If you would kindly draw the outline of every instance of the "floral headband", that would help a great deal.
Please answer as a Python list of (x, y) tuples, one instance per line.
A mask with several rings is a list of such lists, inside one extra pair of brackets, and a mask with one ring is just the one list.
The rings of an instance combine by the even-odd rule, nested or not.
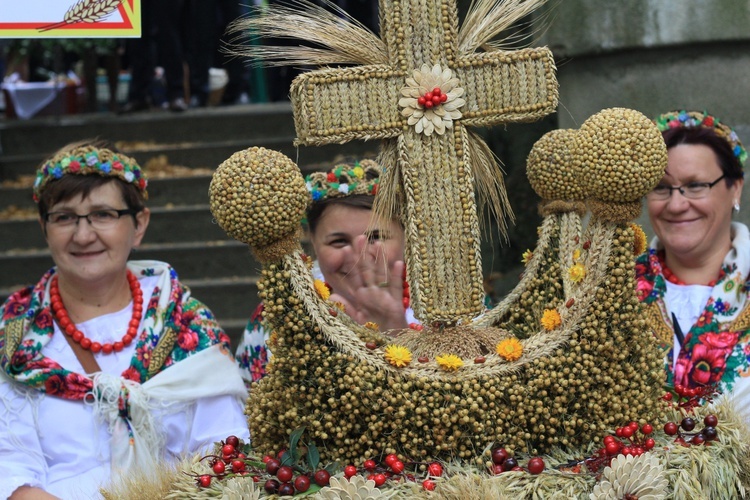
[(734, 130), (722, 123), (716, 118), (705, 112), (702, 113), (694, 111), (672, 111), (663, 114), (656, 118), (655, 122), (659, 130), (663, 132), (669, 129), (682, 127), (686, 128), (701, 127), (713, 129), (715, 133), (729, 144), (735, 157), (739, 160), (740, 164), (744, 167), (748, 155), (746, 150), (743, 146)]
[(33, 189), (33, 200), (38, 203), (41, 193), (50, 182), (66, 175), (90, 175), (94, 174), (119, 178), (127, 183), (133, 183), (143, 194), (144, 198), (148, 197), (146, 189), (148, 183), (144, 173), (141, 168), (135, 160), (122, 154), (115, 153), (108, 149), (101, 149), (89, 146), (81, 146), (56, 155), (47, 161), (38, 169)]
[(305, 180), (307, 189), (311, 195), (313, 203), (319, 202), (325, 199), (343, 197), (358, 194), (375, 195), (378, 189), (379, 177), (383, 170), (374, 160), (362, 160), (353, 164), (336, 165), (330, 172), (316, 172), (307, 176)]

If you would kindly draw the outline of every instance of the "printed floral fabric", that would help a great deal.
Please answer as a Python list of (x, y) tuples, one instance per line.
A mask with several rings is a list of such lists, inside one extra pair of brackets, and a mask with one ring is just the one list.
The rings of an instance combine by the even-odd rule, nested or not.
[[(168, 264), (156, 261), (130, 261), (127, 268), (137, 276), (159, 276), (158, 284), (149, 302), (140, 326), (140, 333), (136, 340), (136, 349), (130, 365), (122, 374), (122, 378), (142, 384), (156, 374), (182, 360), (217, 343), (223, 343), (228, 348), (229, 340), (208, 308), (190, 295), (190, 291), (178, 281), (178, 275)], [(88, 376), (70, 371), (59, 365), (56, 361), (42, 355), (42, 350), (54, 334), (53, 317), (50, 307), (49, 284), (56, 271), (54, 267), (34, 286), (23, 289), (11, 295), (0, 308), (0, 367), (11, 379), (50, 395), (72, 400), (82, 400), (93, 389), (93, 381)], [(156, 370), (150, 370), (154, 353), (163, 334), (168, 329), (176, 333), (176, 339), (161, 367)]]
[(268, 331), (262, 326), (263, 306), (261, 302), (253, 313), (245, 329), (241, 343), (238, 347), (235, 357), (242, 372), (243, 377), (246, 382), (256, 382), (266, 375), (266, 368), (269, 352), (266, 345), (268, 338)]
[[(717, 384), (721, 392), (731, 392), (740, 377), (750, 377), (750, 327), (740, 330), (733, 330), (733, 324), (748, 306), (750, 262), (750, 238), (747, 227), (738, 223), (732, 223), (732, 247), (723, 262), (721, 274), (696, 322), (684, 336), (684, 344), (675, 363), (673, 357), (673, 344), (661, 345), (666, 352), (665, 361), (668, 385), (690, 387)], [(658, 254), (662, 247), (655, 237), (647, 251), (636, 259), (636, 289), (639, 300), (644, 304), (657, 306), (661, 313), (662, 320), (673, 330), (672, 320), (665, 303), (666, 284)]]

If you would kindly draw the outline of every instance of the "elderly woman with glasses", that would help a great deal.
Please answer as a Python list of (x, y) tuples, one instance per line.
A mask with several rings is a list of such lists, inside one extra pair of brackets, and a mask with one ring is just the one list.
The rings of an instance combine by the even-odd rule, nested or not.
[(750, 273), (750, 236), (746, 225), (732, 221), (733, 212), (739, 212), (743, 185), (743, 167), (747, 154), (734, 131), (707, 113), (676, 111), (659, 116), (656, 120), (665, 140), (668, 152), (668, 165), (661, 182), (645, 197), (650, 220), (656, 235), (647, 252), (638, 258), (636, 266), (638, 298), (647, 305), (647, 316), (666, 353), (667, 382), (678, 394), (701, 396), (716, 390), (732, 394), (743, 409), (750, 410), (750, 293), (747, 284)]
[(193, 297), (168, 264), (155, 261), (128, 261), (131, 251), (142, 242), (151, 214), (145, 204), (147, 181), (135, 160), (95, 143), (67, 146), (39, 167), (34, 188), (40, 223), (55, 265), (37, 284), (12, 294), (0, 308), (0, 471), (0, 498), (95, 498), (101, 485), (121, 475), (154, 470), (156, 465), (186, 454), (202, 451), (228, 436), (249, 437), (243, 410), (245, 388), (228, 346), (228, 339), (207, 307)]

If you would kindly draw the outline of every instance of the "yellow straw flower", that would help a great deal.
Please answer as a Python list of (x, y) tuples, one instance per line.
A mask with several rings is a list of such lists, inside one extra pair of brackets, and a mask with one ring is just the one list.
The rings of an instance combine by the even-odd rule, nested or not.
[(314, 287), (319, 296), (324, 300), (328, 300), (331, 294), (330, 290), (325, 282), (321, 280), (317, 279), (314, 282)]
[(372, 330), (377, 331), (379, 330), (379, 327), (377, 323), (368, 321), (363, 325), (367, 328)]
[(514, 361), (520, 358), (523, 352), (523, 346), (519, 340), (514, 337), (503, 340), (497, 344), (496, 349), (497, 354), (508, 361)]
[(385, 359), (392, 365), (400, 368), (408, 365), (412, 360), (412, 354), (408, 348), (403, 346), (393, 344), (387, 346), (385, 349)]
[(635, 223), (631, 223), (630, 226), (634, 233), (634, 240), (633, 247), (634, 255), (638, 256), (639, 255), (646, 251), (647, 245), (647, 239), (646, 235), (644, 231), (640, 225)]
[(560, 315), (557, 310), (551, 309), (546, 309), (543, 314), (541, 319), (541, 323), (545, 330), (549, 331), (553, 330), (561, 325), (561, 319)]
[(527, 249), (522, 255), (522, 262), (524, 265), (528, 265), (533, 256), (533, 252), (531, 250)]
[(364, 174), (364, 170), (361, 166), (357, 166), (352, 169), (352, 174), (356, 177), (360, 179), (363, 178)]
[(580, 249), (576, 248), (573, 253), (573, 259), (574, 261), (578, 261), (580, 259), (581, 251)]
[(452, 372), (457, 370), (463, 366), (463, 361), (459, 356), (451, 354), (444, 354), (436, 357), (436, 361), (439, 367), (446, 371)]
[(569, 268), (568, 272), (570, 280), (576, 283), (580, 282), (584, 278), (586, 274), (586, 269), (581, 263), (577, 263)]

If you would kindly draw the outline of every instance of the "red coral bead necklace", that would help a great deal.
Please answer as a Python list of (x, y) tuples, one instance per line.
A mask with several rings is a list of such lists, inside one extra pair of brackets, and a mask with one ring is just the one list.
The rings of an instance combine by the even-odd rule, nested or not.
[(50, 301), (54, 316), (61, 330), (70, 337), (84, 349), (97, 353), (109, 354), (113, 352), (120, 352), (136, 338), (143, 310), (143, 296), (138, 279), (131, 271), (127, 271), (127, 278), (133, 300), (133, 307), (132, 314), (127, 331), (120, 341), (102, 344), (98, 342), (93, 342), (80, 331), (71, 320), (60, 295), (58, 284), (58, 275), (54, 276), (50, 284)]

